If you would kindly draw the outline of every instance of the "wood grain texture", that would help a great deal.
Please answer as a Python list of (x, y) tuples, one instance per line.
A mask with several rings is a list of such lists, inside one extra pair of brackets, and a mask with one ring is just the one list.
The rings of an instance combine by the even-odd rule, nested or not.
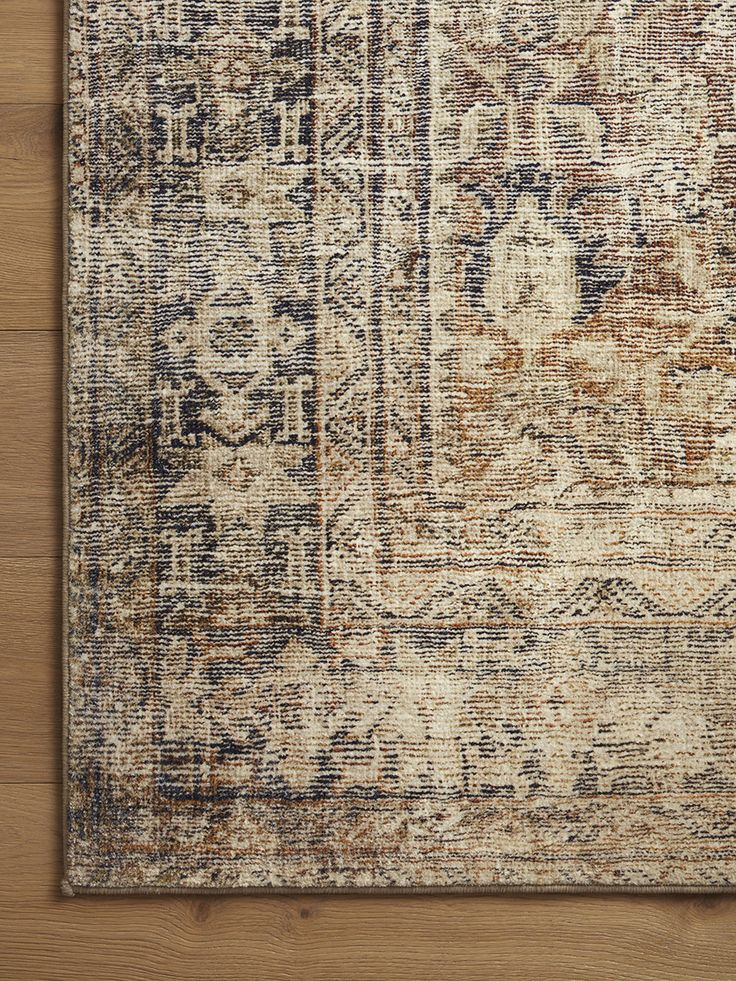
[[(0, 358), (6, 383), (0, 387), (0, 507), (0, 557), (59, 556), (60, 550), (61, 422), (60, 366), (61, 342), (58, 333), (2, 331), (0, 335)], [(5, 275), (4, 262), (0, 255), (0, 279)]]
[(87, 897), (62, 900), (58, 897), (59, 853), (56, 845), (59, 807), (56, 787), (21, 786), (0, 801), (0, 821), (6, 829), (0, 851), (0, 942), (6, 958), (0, 965), (0, 978), (132, 981), (147, 979), (255, 979), (287, 981), (484, 981), (494, 978), (517, 981), (647, 981), (651, 979), (727, 981), (736, 977), (735, 900), (731, 898), (647, 897), (426, 897), (422, 898), (340, 897), (275, 898), (221, 897)]
[(61, 110), (59, 106), (0, 106), (0, 264), (3, 274), (0, 284), (0, 330), (61, 330), (61, 272), (59, 258), (61, 243), (61, 163), (60, 142), (62, 125)]
[(61, 65), (63, 10), (63, 0), (3, 0), (0, 4), (0, 37), (2, 41), (2, 57), (0, 61), (0, 104), (59, 104), (63, 99)]
[[(44, 211), (47, 216), (47, 225), (57, 223), (62, 198), (60, 142), (63, 122), (61, 108), (53, 105), (31, 106), (0, 106), (0, 212), (25, 214), (29, 211)], [(55, 249), (53, 254), (54, 266), (58, 265)]]
[(61, 328), (60, 271), (59, 256), (61, 236), (61, 161), (60, 144), (63, 112), (59, 106), (0, 106), (0, 263), (4, 272), (0, 284), (0, 330), (44, 330)]
[(12, 210), (0, 204), (0, 266), (3, 276), (0, 286), (0, 330), (59, 330), (61, 319), (60, 297), (61, 293), (61, 273), (58, 261), (61, 239), (56, 209), (52, 212), (47, 209), (22, 209)]
[(60, 777), (60, 663), (58, 655), (60, 644), (60, 562), (54, 559), (0, 559), (0, 622), (2, 626), (2, 640), (0, 660), (0, 783), (58, 781)]

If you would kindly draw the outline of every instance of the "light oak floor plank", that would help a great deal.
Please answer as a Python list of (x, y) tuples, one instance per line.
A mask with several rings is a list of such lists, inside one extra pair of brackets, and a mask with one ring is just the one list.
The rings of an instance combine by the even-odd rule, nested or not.
[[(62, 130), (62, 111), (60, 107), (51, 105), (36, 106), (0, 105), (0, 212), (22, 213), (31, 210), (43, 210), (52, 225), (60, 216), (62, 196), (60, 143)], [(55, 262), (59, 257), (54, 253)]]
[(0, 61), (0, 103), (46, 104), (51, 103), (60, 104), (63, 98), (61, 78), (63, 0), (1, 0), (0, 5), (0, 37), (2, 41), (2, 57)]
[(61, 247), (61, 232), (60, 219), (56, 208), (14, 209), (3, 207), (0, 200), (0, 330), (61, 330), (61, 269), (59, 258)]
[(0, 363), (3, 367), (3, 383), (0, 387), (0, 549), (0, 557), (60, 556), (61, 416), (60, 373), (61, 339), (56, 332), (22, 332), (0, 331)]
[(0, 559), (0, 622), (2, 626), (0, 653), (0, 783), (32, 783), (58, 781), (60, 777), (61, 666), (60, 661), (60, 562), (55, 559)]
[(61, 329), (60, 270), (61, 220), (61, 109), (57, 106), (38, 106), (0, 105), (0, 271), (0, 330)]

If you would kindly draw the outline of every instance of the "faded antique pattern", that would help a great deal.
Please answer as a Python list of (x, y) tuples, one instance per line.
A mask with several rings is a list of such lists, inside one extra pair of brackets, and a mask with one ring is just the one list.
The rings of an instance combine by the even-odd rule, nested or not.
[(727, 887), (736, 883), (736, 5), (727, 0), (69, 0), (67, 462), (66, 889), (433, 887)]

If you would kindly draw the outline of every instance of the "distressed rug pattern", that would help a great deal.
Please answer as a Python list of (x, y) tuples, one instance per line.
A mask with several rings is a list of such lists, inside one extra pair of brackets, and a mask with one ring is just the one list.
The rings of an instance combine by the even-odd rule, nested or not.
[(736, 8), (717, 0), (69, 0), (65, 889), (436, 888), (726, 888), (736, 882), (736, 433)]

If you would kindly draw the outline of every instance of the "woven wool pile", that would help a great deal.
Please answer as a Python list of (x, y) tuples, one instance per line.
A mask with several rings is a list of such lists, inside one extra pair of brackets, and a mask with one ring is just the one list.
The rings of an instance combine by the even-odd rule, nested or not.
[(735, 16), (729, 4), (700, 0), (69, 0), (68, 163), (66, 770), (66, 890), (432, 888), (725, 888), (736, 880), (735, 576), (736, 246)]

